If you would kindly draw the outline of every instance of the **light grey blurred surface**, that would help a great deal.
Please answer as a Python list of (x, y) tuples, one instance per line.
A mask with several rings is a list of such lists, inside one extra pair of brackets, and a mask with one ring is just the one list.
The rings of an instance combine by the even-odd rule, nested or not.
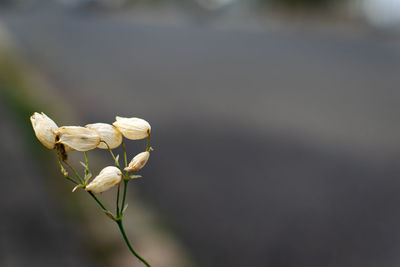
[[(9, 13), (2, 18), (17, 40), (21, 52), (29, 62), (43, 72), (59, 92), (59, 101), (67, 101), (82, 118), (82, 124), (99, 121), (112, 122), (115, 115), (143, 117), (152, 123), (154, 151), (147, 169), (143, 170), (144, 179), (136, 183), (137, 189), (169, 223), (202, 266), (378, 266), (393, 267), (399, 264), (400, 237), (398, 204), (400, 200), (398, 163), (400, 127), (398, 121), (400, 94), (399, 90), (400, 50), (397, 39), (362, 32), (343, 31), (339, 29), (309, 30), (294, 27), (259, 32), (211, 29), (197, 24), (172, 27), (165, 25), (148, 25), (137, 20), (93, 12), (80, 11), (41, 10), (34, 12)], [(139, 145), (128, 144), (130, 149), (138, 149)]]
[(400, 127), (395, 123), (399, 107), (399, 91), (400, 47), (397, 39), (366, 32), (348, 31), (333, 28), (306, 31), (295, 27), (262, 32), (220, 31), (190, 24), (183, 27), (175, 27), (147, 25), (128, 18), (87, 11), (44, 10), (33, 12), (26, 11), (16, 15), (5, 14), (4, 19), (19, 42), (24, 53), (40, 69), (44, 70), (60, 91), (60, 100), (71, 101), (84, 114), (96, 114), (101, 110), (108, 114), (110, 110), (122, 113), (145, 115), (158, 123), (166, 122), (170, 118), (200, 119), (204, 121), (227, 121), (263, 132), (273, 129), (295, 132), (305, 138), (312, 137), (323, 141), (347, 145), (383, 152), (399, 149)]

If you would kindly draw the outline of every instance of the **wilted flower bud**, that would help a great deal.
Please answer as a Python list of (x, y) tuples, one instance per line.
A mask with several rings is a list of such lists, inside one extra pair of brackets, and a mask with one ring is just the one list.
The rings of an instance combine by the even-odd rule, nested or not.
[(150, 155), (149, 151), (145, 151), (138, 154), (132, 159), (128, 166), (123, 170), (130, 172), (135, 172), (143, 168), (146, 164), (148, 160)]
[(106, 144), (103, 142), (106, 142), (110, 148), (111, 149), (113, 149), (119, 146), (122, 142), (122, 136), (120, 131), (113, 126), (109, 124), (103, 123), (93, 123), (95, 124), (90, 124), (86, 125), (87, 128), (92, 129), (97, 131), (100, 136), (102, 142), (100, 142), (100, 143), (97, 147), (102, 149), (106, 149), (108, 148)]
[(65, 145), (70, 148), (80, 151), (85, 151), (90, 150), (95, 148), (99, 145), (100, 141), (100, 137), (97, 131), (92, 129), (87, 128), (78, 126), (65, 126), (58, 128), (57, 135), (59, 139), (57, 142)]
[(149, 136), (151, 129), (151, 128), (150, 124), (146, 121), (142, 119), (138, 118), (127, 118), (116, 116), (116, 120), (117, 121), (112, 124), (127, 138), (133, 140), (137, 140), (145, 138)]
[(54, 149), (56, 141), (56, 132), (58, 128), (58, 127), (55, 122), (42, 112), (41, 114), (35, 112), (30, 118), (35, 134), (38, 139), (46, 148), (50, 149)]
[(92, 182), (91, 182), (87, 185), (85, 189), (86, 191), (90, 191), (94, 193), (100, 193), (105, 191), (111, 188), (115, 185), (120, 183), (122, 180), (122, 176), (123, 178), (121, 171), (116, 167), (112, 166), (108, 166), (101, 170), (101, 171), (98, 176), (95, 177)]

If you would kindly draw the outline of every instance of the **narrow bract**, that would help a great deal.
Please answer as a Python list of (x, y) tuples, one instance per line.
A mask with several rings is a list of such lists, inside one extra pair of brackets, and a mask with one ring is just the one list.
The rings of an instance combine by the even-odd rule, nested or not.
[(42, 112), (41, 114), (36, 112), (30, 117), (30, 118), (35, 134), (38, 139), (46, 148), (50, 149), (54, 149), (56, 141), (56, 132), (58, 128), (58, 127), (55, 122)]
[(148, 160), (150, 155), (149, 151), (145, 151), (138, 154), (132, 159), (128, 166), (123, 170), (130, 172), (135, 172), (143, 168), (146, 164)]
[(109, 124), (105, 123), (95, 123), (93, 124), (89, 124), (84, 127), (86, 127), (97, 131), (100, 137), (101, 141), (97, 147), (98, 148), (105, 149), (109, 148), (107, 146), (107, 144), (111, 150), (118, 147), (122, 142), (122, 135), (120, 131), (115, 127)]
[(95, 177), (92, 182), (91, 182), (87, 185), (85, 189), (86, 191), (90, 191), (94, 193), (100, 193), (108, 190), (114, 186), (114, 185), (119, 184), (122, 180), (122, 174), (120, 170), (116, 167), (112, 166), (108, 166), (101, 170), (101, 171), (98, 176)]
[(87, 128), (78, 126), (64, 126), (59, 128), (58, 127), (57, 135), (59, 139), (57, 142), (65, 145), (70, 148), (80, 151), (87, 151), (95, 148), (99, 145), (100, 141), (100, 137), (97, 131), (92, 129)]
[(135, 140), (143, 139), (149, 136), (151, 131), (151, 127), (149, 123), (146, 121), (142, 119), (138, 118), (127, 118), (116, 116), (116, 120), (117, 121), (112, 124), (122, 133), (122, 135), (128, 139)]

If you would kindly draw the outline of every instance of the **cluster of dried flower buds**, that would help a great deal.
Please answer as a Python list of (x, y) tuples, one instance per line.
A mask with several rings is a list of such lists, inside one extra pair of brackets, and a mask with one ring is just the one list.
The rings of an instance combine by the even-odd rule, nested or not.
[(122, 135), (126, 138), (132, 140), (137, 140), (146, 138), (150, 135), (151, 127), (147, 121), (139, 118), (127, 118), (116, 116), (116, 120), (113, 125), (105, 123), (99, 123), (89, 124), (84, 127), (78, 126), (66, 126), (58, 127), (56, 123), (45, 114), (35, 112), (30, 118), (33, 128), (38, 139), (47, 149), (54, 149), (57, 144), (63, 144), (67, 150), (87, 151), (95, 148), (108, 149), (108, 148), (113, 149), (122, 144)]
[[(58, 127), (56, 123), (45, 114), (35, 112), (30, 118), (35, 134), (39, 141), (48, 149), (61, 149), (67, 151), (77, 150), (83, 152), (97, 148), (104, 149), (114, 149), (121, 145), (123, 136), (128, 139), (133, 140), (139, 140), (149, 137), (151, 130), (150, 124), (145, 120), (138, 118), (128, 118), (116, 116), (116, 120), (113, 124), (101, 123), (88, 124), (84, 127), (78, 126), (66, 126)], [(86, 186), (85, 190), (95, 193), (103, 192), (120, 183), (123, 177), (120, 169), (113, 166), (106, 167)], [(144, 167), (148, 160), (152, 150), (150, 147), (147, 151), (137, 154), (124, 170), (128, 172), (135, 172)]]

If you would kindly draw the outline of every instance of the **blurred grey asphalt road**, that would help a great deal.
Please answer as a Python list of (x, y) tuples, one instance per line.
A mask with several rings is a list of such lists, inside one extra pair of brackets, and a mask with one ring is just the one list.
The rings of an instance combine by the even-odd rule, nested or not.
[(229, 30), (218, 30), (193, 25), (178, 27), (150, 25), (129, 18), (92, 13), (39, 10), (30, 12), (3, 13), (2, 18), (16, 39), (21, 52), (31, 64), (41, 70), (59, 91), (59, 101), (68, 102), (83, 119), (82, 124), (99, 121), (112, 122), (115, 115), (143, 117), (152, 123), (154, 151), (148, 168), (142, 172), (145, 178), (137, 184), (139, 191), (166, 219), (203, 266), (302, 266), (306, 267), (335, 266), (349, 267), (360, 266), (399, 266), (400, 262), (400, 172), (398, 156), (400, 149), (400, 125), (397, 118), (400, 113), (400, 47), (397, 40), (362, 32), (331, 29), (324, 31), (291, 28), (252, 32)]

